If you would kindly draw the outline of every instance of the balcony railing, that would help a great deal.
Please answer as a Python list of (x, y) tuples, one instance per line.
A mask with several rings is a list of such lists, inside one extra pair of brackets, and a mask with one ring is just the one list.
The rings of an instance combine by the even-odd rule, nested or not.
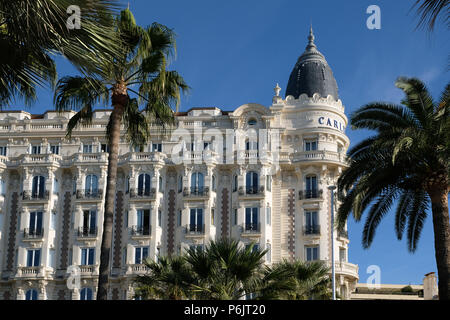
[(92, 237), (96, 237), (98, 233), (97, 227), (79, 227), (78, 230), (78, 237), (85, 238)]
[(264, 194), (264, 186), (254, 187), (253, 186), (249, 187), (245, 187), (241, 186), (238, 191), (241, 196), (245, 194), (246, 195), (260, 195)]
[(36, 229), (25, 228), (24, 231), (24, 238), (27, 239), (39, 239), (43, 238), (44, 232), (44, 228)]
[(304, 228), (304, 234), (307, 235), (319, 235), (320, 233), (320, 226), (318, 225), (305, 225)]
[(149, 189), (151, 190), (141, 189), (137, 189), (131, 188), (130, 191), (130, 198), (154, 198), (156, 193), (156, 189), (154, 188)]
[(150, 236), (151, 234), (151, 225), (147, 226), (132, 226), (131, 229), (131, 235), (134, 236)]
[(47, 190), (42, 191), (44, 192), (39, 192), (33, 193), (29, 191), (24, 191), (23, 194), (23, 200), (48, 200), (49, 198), (49, 191)]
[(192, 196), (194, 197), (199, 196), (197, 197), (205, 196), (209, 196), (209, 187), (195, 187), (187, 188), (185, 187), (183, 191), (183, 195), (187, 197)]
[(323, 194), (323, 190), (322, 189), (318, 190), (317, 189), (313, 189), (311, 190), (300, 190), (299, 193), (299, 200), (310, 199), (321, 199)]
[(242, 227), (242, 233), (247, 233), (245, 234), (252, 233), (260, 233), (261, 231), (260, 227), (260, 223), (244, 223)]
[(203, 224), (201, 225), (197, 224), (190, 224), (186, 226), (185, 229), (186, 234), (198, 234), (200, 235), (205, 234), (205, 225)]
[(76, 191), (76, 198), (79, 199), (101, 199), (103, 194), (103, 190), (102, 189), (92, 190), (85, 189), (81, 189)]

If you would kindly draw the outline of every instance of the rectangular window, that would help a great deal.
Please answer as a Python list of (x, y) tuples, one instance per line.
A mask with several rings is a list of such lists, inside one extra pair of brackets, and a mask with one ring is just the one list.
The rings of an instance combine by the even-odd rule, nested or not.
[(238, 217), (238, 209), (236, 209), (238, 208), (234, 209), (233, 222), (234, 225), (237, 225)]
[(126, 265), (127, 253), (127, 247), (124, 247), (123, 249), (122, 264), (125, 265)]
[(270, 227), (271, 223), (271, 207), (267, 207), (266, 210), (266, 218), (267, 222), (266, 220), (267, 225), (269, 225)]
[(39, 145), (32, 145), (31, 150), (31, 154), (40, 154), (41, 152), (41, 146)]
[(86, 235), (91, 235), (96, 234), (96, 230), (97, 224), (96, 226), (97, 219), (97, 215), (95, 210), (84, 210), (83, 213), (83, 234)]
[(266, 177), (266, 187), (267, 191), (271, 191), (272, 181), (272, 176), (268, 175)]
[(148, 209), (142, 210), (144, 209), (139, 209), (141, 210), (137, 210), (137, 220), (136, 225), (137, 229), (136, 230), (138, 234), (143, 235), (150, 235), (150, 210)]
[(183, 177), (184, 176), (180, 175), (178, 181), (178, 192), (180, 193), (182, 192), (183, 184)]
[(95, 248), (85, 248), (81, 249), (81, 265), (94, 265), (95, 255)]
[(6, 156), (7, 154), (7, 147), (5, 146), (0, 146), (0, 156)]
[(28, 250), (27, 253), (27, 266), (30, 267), (38, 267), (40, 264), (41, 249), (36, 249), (32, 250)]
[(43, 217), (43, 213), (39, 211), (40, 212), (30, 212), (29, 229), (29, 235), (42, 235), (42, 227)]
[(83, 145), (83, 153), (91, 153), (93, 152), (93, 148), (92, 144), (85, 144), (87, 145)]
[(233, 178), (233, 192), (236, 192), (238, 187), (238, 177), (236, 174)]
[(311, 247), (306, 247), (306, 261), (311, 261), (318, 260), (319, 258), (319, 248), (318, 246), (315, 246)]
[(6, 193), (6, 182), (5, 184), (4, 180), (0, 179), (0, 195), (3, 195), (3, 197)]
[(162, 143), (153, 143), (152, 146), (152, 152), (162, 152)]
[(105, 144), (101, 144), (101, 152), (104, 152), (109, 153), (109, 145)]
[(211, 225), (214, 225), (215, 221), (215, 211), (212, 207), (211, 212)]
[(181, 226), (182, 220), (182, 211), (180, 210), (178, 211), (177, 220), (177, 226)]
[(148, 248), (146, 247), (136, 247), (135, 250), (135, 264), (142, 264), (144, 261), (148, 256)]
[(318, 215), (316, 211), (306, 211), (305, 214), (305, 230), (306, 234), (318, 234), (319, 232)]
[(50, 153), (55, 154), (57, 154), (58, 156), (59, 152), (59, 145), (50, 145)]
[(346, 249), (344, 248), (340, 248), (339, 251), (339, 257), (341, 262), (345, 262), (347, 261), (346, 254)]
[(192, 232), (199, 232), (203, 230), (203, 209), (199, 208), (191, 208), (190, 211), (190, 226), (189, 230)]
[(318, 146), (317, 140), (304, 140), (304, 143), (305, 151), (312, 151), (317, 150), (317, 144)]
[(160, 210), (158, 210), (158, 226), (161, 227), (162, 227), (162, 211)]
[(258, 208), (254, 208), (256, 207), (252, 208), (246, 208), (245, 213), (245, 230), (249, 231), (250, 230), (254, 230), (254, 231), (258, 230), (259, 223), (258, 214)]

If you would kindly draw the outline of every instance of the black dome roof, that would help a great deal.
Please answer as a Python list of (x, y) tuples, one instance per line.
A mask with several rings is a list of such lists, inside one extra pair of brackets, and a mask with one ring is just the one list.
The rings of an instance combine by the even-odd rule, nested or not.
[(325, 58), (317, 49), (316, 45), (314, 43), (315, 38), (311, 26), (310, 35), (308, 36), (309, 42), (304, 53), (299, 57), (290, 76), (286, 91), (285, 96), (292, 95), (296, 100), (301, 94), (305, 93), (311, 98), (315, 92), (319, 94), (323, 97), (333, 96), (335, 100), (339, 100), (337, 84), (332, 71)]

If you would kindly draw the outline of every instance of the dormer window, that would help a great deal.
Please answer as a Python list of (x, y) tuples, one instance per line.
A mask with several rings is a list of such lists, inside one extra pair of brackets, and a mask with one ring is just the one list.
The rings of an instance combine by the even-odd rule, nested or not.
[(253, 126), (257, 124), (257, 120), (253, 118), (248, 120), (248, 124), (249, 126)]

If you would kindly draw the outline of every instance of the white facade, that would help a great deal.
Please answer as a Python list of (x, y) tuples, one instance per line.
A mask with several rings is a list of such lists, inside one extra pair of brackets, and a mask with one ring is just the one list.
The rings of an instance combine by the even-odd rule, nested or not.
[[(130, 299), (133, 294), (132, 282), (134, 275), (146, 272), (138, 257), (177, 254), (192, 245), (206, 245), (210, 241), (225, 237), (237, 239), (244, 245), (255, 242), (263, 249), (270, 249), (265, 259), (269, 264), (285, 259), (320, 259), (330, 264), (331, 246), (335, 249), (337, 290), (343, 298), (348, 298), (358, 279), (358, 267), (348, 262), (348, 238), (345, 233), (335, 234), (331, 242), (331, 196), (327, 186), (335, 185), (339, 175), (346, 166), (345, 155), (350, 142), (344, 132), (347, 122), (342, 101), (331, 96), (323, 97), (316, 93), (311, 98), (306, 95), (280, 97), (278, 85), (270, 107), (257, 104), (245, 104), (232, 111), (222, 111), (217, 108), (195, 108), (176, 116), (176, 130), (163, 132), (153, 127), (149, 144), (142, 150), (133, 150), (124, 138), (120, 142), (115, 220), (111, 258), (110, 299)], [(108, 154), (104, 134), (110, 111), (99, 110), (94, 113), (94, 121), (75, 130), (70, 140), (65, 137), (67, 123), (74, 112), (33, 115), (23, 111), (5, 111), (0, 113), (0, 177), (4, 185), (0, 197), (0, 299), (76, 299), (95, 295), (99, 263)], [(67, 286), (71, 266), (79, 266), (81, 281), (79, 286)], [(193, 148), (189, 141), (181, 142), (190, 137), (199, 142)], [(179, 162), (172, 155), (179, 150), (183, 161)]]

